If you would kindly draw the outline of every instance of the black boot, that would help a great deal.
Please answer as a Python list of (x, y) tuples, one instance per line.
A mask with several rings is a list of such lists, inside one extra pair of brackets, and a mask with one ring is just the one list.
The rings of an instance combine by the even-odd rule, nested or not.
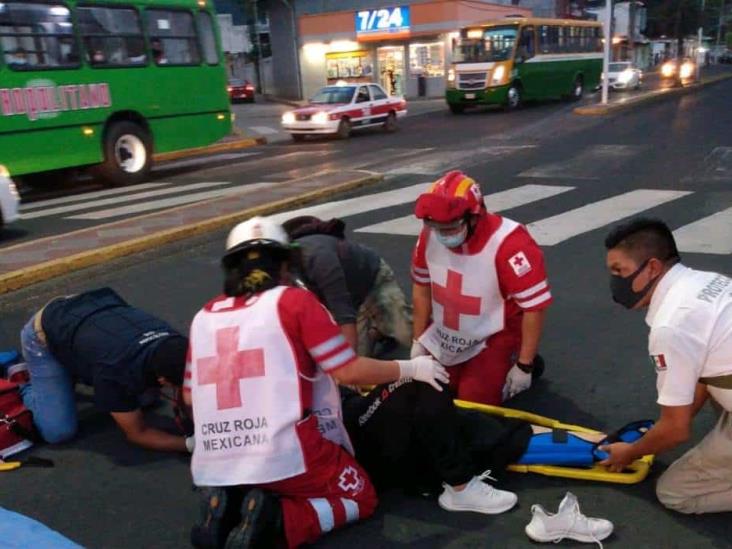
[(241, 519), (240, 510), (243, 494), (240, 488), (212, 487), (203, 487), (199, 489), (201, 497), (200, 508), (200, 522), (192, 527), (190, 535), (191, 544), (198, 549), (219, 549), (223, 548), (229, 533)]
[(282, 511), (279, 499), (270, 493), (254, 487), (247, 493), (241, 505), (241, 521), (230, 533), (226, 541), (225, 549), (267, 549), (279, 546), (284, 542), (284, 531)]

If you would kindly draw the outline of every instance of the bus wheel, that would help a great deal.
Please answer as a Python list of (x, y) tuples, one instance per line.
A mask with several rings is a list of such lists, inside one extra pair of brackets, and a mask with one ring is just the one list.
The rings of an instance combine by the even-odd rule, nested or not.
[(115, 123), (108, 129), (103, 143), (104, 151), (104, 161), (96, 170), (96, 174), (109, 184), (116, 185), (134, 184), (145, 179), (151, 167), (152, 143), (148, 132), (135, 123), (124, 121)]
[(509, 88), (507, 91), (507, 95), (506, 106), (508, 110), (515, 110), (521, 106), (522, 98), (522, 92), (521, 88), (518, 84), (514, 83)]
[(454, 114), (460, 114), (464, 113), (465, 109), (465, 105), (455, 104), (449, 104), (450, 111)]
[(584, 92), (584, 86), (582, 77), (579, 76), (574, 80), (571, 98), (574, 101), (578, 101), (583, 98)]

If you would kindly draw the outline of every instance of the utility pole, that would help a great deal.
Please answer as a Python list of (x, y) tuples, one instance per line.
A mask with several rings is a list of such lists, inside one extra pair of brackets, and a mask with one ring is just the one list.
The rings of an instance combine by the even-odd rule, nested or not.
[(725, 0), (720, 0), (719, 15), (716, 42), (717, 47), (719, 47), (721, 43), (721, 36), (723, 25), (725, 18)]
[(700, 51), (702, 49), (703, 31), (705, 8), (706, 0), (701, 0), (701, 8), (699, 21), (698, 36), (698, 42), (696, 54), (696, 79), (698, 83), (701, 78), (701, 66), (703, 58)]
[(610, 51), (612, 39), (612, 35), (611, 31), (612, 27), (612, 0), (606, 0), (606, 5), (605, 9), (606, 15), (604, 23), (604, 37), (603, 60), (602, 98), (600, 103), (604, 104), (608, 104), (608, 93), (609, 81), (608, 77), (610, 57)]
[(263, 80), (262, 80), (260, 63), (262, 55), (262, 51), (259, 31), (258, 27), (259, 23), (258, 10), (258, 0), (249, 0), (250, 5), (252, 6), (253, 20), (253, 28), (256, 52), (255, 61), (255, 67), (260, 93), (264, 94), (265, 92)]

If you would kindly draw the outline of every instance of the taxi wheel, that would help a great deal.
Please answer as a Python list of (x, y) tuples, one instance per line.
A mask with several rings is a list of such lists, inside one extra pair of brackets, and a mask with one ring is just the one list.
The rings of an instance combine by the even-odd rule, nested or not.
[(383, 127), (386, 132), (393, 132), (398, 129), (397, 124), (397, 120), (395, 112), (390, 112), (385, 121)]
[(346, 118), (342, 118), (339, 123), (336, 135), (340, 139), (346, 139), (350, 136), (352, 128), (350, 121)]
[(307, 135), (301, 134), (291, 134), (291, 137), (294, 142), (302, 142), (305, 140), (306, 136)]

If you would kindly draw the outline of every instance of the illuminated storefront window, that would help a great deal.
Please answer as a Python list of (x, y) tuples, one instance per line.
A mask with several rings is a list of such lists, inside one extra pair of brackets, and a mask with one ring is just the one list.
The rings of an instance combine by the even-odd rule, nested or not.
[(410, 72), (414, 75), (422, 75), (428, 77), (444, 77), (445, 69), (445, 55), (444, 44), (440, 42), (432, 43), (414, 43), (409, 45), (409, 58)]

